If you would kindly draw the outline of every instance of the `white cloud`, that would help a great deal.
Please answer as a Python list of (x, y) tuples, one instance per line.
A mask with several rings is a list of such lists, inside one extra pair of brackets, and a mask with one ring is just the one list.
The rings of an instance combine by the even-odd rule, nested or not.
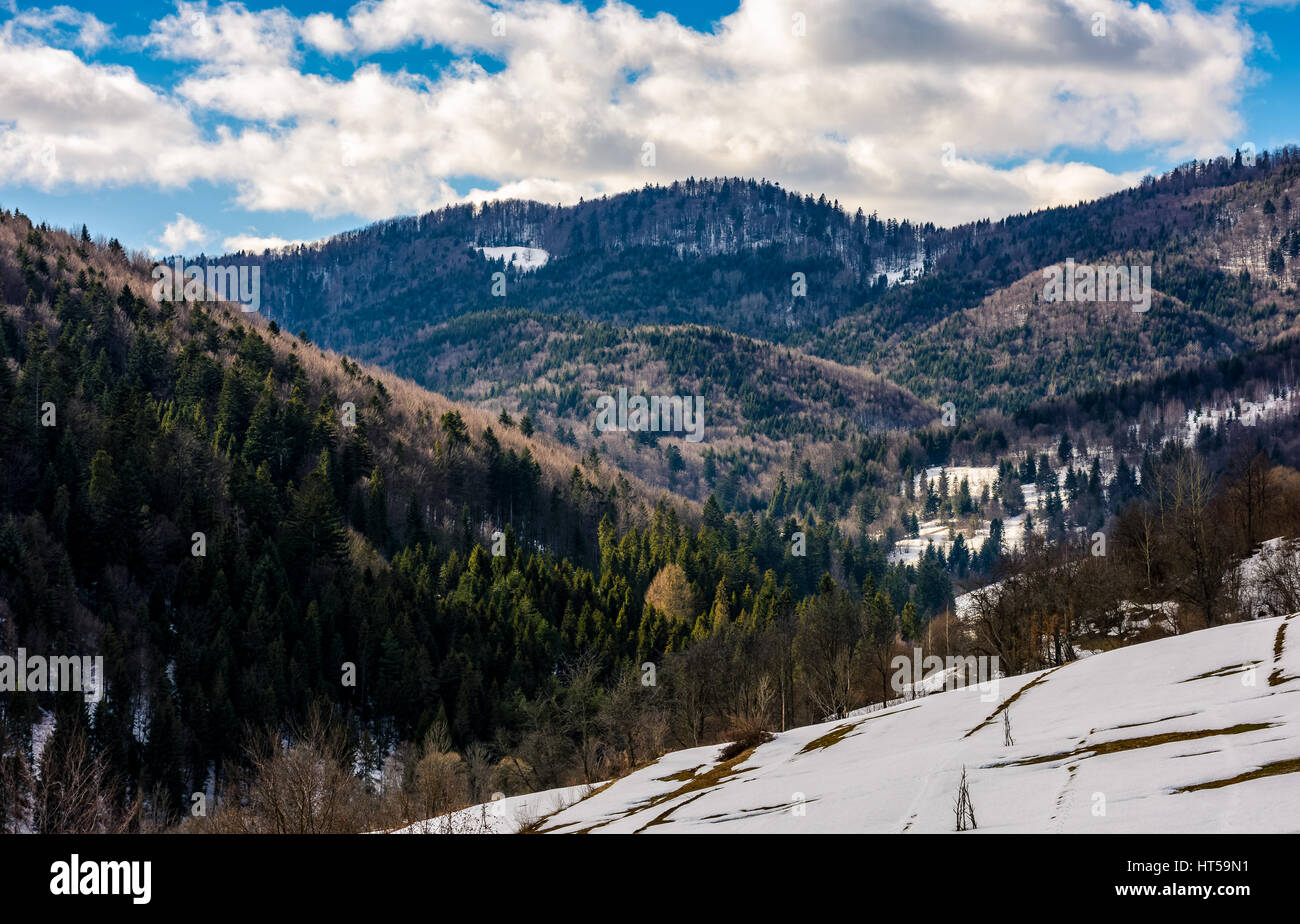
[(298, 21), (283, 9), (251, 12), (241, 3), (224, 3), (214, 7), (205, 2), (177, 2), (177, 12), (152, 23), (151, 31), (140, 42), (143, 48), (158, 57), (171, 60), (199, 62), (208, 67), (247, 65), (287, 64), (297, 57)]
[(67, 185), (90, 187), (148, 182), (170, 186), (203, 176), (200, 138), (185, 107), (141, 82), (128, 68), (86, 63), (70, 51), (42, 45), (19, 43), (0, 33), (0, 155), (0, 177), (46, 190)]
[(302, 23), (301, 34), (305, 43), (326, 54), (340, 54), (350, 51), (353, 45), (349, 31), (341, 21), (326, 12), (307, 16)]
[[(0, 46), (0, 86), (13, 73), (22, 93), (0, 99), (0, 162), (30, 183), (181, 182), (198, 179), (235, 184), (237, 202), (247, 209), (386, 217), (457, 201), (455, 177), (480, 176), (496, 189), (473, 190), (471, 200), (517, 194), (562, 201), (695, 175), (753, 175), (891, 215), (950, 222), (1074, 201), (1120, 188), (1137, 178), (1080, 162), (1060, 163), (1060, 150), (1130, 151), (1155, 162), (1222, 153), (1241, 140), (1237, 106), (1252, 76), (1245, 63), (1255, 38), (1233, 6), (1205, 12), (1184, 4), (1158, 10), (1115, 0), (886, 0), (818, 6), (792, 0), (747, 0), (711, 32), (696, 32), (664, 14), (649, 18), (619, 1), (595, 10), (553, 0), (380, 0), (358, 4), (341, 17), (323, 13), (297, 19), (282, 9), (252, 12), (240, 4), (180, 3), (176, 13), (154, 23), (144, 47), (196, 65), (169, 94), (156, 93), (125, 70), (85, 64), (65, 51), (20, 48), (31, 60), (7, 65)], [(386, 71), (364, 60), (346, 80), (301, 71), (304, 49), (341, 56), (434, 46), (460, 56), (450, 68), (430, 74)], [(199, 117), (238, 126), (206, 135), (195, 127)], [(59, 152), (55, 174), (37, 156), (47, 142)], [(468, 56), (488, 54), (505, 65), (491, 74)], [(39, 111), (42, 94), (54, 94), (60, 120)], [(806, 34), (794, 35), (792, 15), (806, 9)], [(1106, 15), (1105, 36), (1093, 35), (1094, 11)], [(645, 142), (655, 144), (655, 165), (640, 161)], [(46, 72), (40, 80), (23, 78), (37, 64)], [(944, 144), (953, 144), (956, 158), (942, 159)], [(108, 144), (84, 144), (86, 132)]]
[(243, 251), (251, 253), (260, 253), (265, 250), (291, 246), (308, 242), (301, 240), (291, 240), (276, 236), (261, 236), (253, 234), (240, 234), (227, 237), (223, 240), (222, 246), (225, 253), (233, 253), (239, 251)]
[(67, 44), (90, 53), (98, 51), (111, 41), (111, 28), (90, 13), (77, 10), (64, 4), (47, 9), (15, 10), (13, 17), (0, 28), (0, 32), (7, 42), (27, 42), (42, 40), (57, 45)]
[(166, 252), (171, 254), (184, 253), (191, 245), (200, 244), (207, 240), (209, 232), (197, 222), (183, 214), (178, 212), (174, 221), (167, 224), (161, 236), (160, 240)]

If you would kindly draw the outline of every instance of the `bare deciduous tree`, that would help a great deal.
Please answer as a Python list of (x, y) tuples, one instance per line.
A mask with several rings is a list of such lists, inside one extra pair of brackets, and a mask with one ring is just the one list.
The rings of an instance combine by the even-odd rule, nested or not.
[(977, 825), (972, 802), (970, 797), (965, 766), (963, 766), (957, 794), (954, 805), (954, 809), (956, 817), (956, 826), (955, 830), (959, 832), (976, 829)]

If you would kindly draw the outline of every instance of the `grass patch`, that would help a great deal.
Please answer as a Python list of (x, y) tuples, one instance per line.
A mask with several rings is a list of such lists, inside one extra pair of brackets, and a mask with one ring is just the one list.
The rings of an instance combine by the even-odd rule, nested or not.
[(1241, 673), (1249, 669), (1262, 663), (1258, 658), (1240, 665), (1231, 665), (1204, 673), (1196, 676), (1179, 681), (1179, 683), (1184, 683), (1217, 677), (1231, 676), (1237, 673)]
[(797, 754), (809, 753), (814, 750), (823, 749), (831, 746), (843, 739), (849, 732), (868, 721), (889, 717), (920, 707), (919, 702), (890, 712), (884, 711), (869, 715), (863, 718), (837, 726), (826, 734), (806, 744)]
[(1220, 788), (1255, 779), (1300, 772), (1300, 758), (1293, 758), (1273, 762), (1234, 777), (1197, 784), (1177, 789), (1175, 792), (1190, 792), (1207, 789)]
[(752, 750), (773, 738), (772, 734), (764, 730), (759, 729), (747, 733), (735, 741), (725, 746), (719, 755), (719, 760), (726, 761), (746, 751)]
[(1110, 741), (1079, 748), (1073, 751), (1035, 757), (991, 765), (995, 767), (1021, 766), (1047, 763), (1074, 758), (1082, 759), (1158, 746), (1166, 744), (1226, 735), (1241, 734), (1273, 727), (1277, 723), (1243, 723), (1225, 728), (1175, 732)]
[(686, 805), (705, 795), (705, 792), (700, 792), (682, 802), (680, 805), (673, 806), (667, 809), (638, 829), (633, 833), (641, 833), (650, 827), (663, 824), (667, 824), (669, 817), (673, 811)]
[(1275, 637), (1274, 648), (1274, 662), (1275, 666), (1268, 678), (1268, 686), (1279, 686), (1298, 678), (1284, 675), (1280, 663), (1284, 648), (1287, 625), (1287, 621), (1283, 620), (1280, 624)]
[(807, 743), (798, 753), (800, 754), (809, 753), (815, 750), (827, 748), (839, 742), (851, 731), (856, 728), (858, 723), (846, 723), (835, 727), (829, 732)]
[(588, 791), (570, 803), (562, 805), (544, 814), (522, 826), (517, 833), (524, 834), (545, 833), (544, 824), (555, 816), (603, 791), (613, 785), (614, 779), (597, 786), (588, 784)]
[(655, 797), (625, 813), (624, 817), (630, 814), (652, 808), (691, 793), (696, 794), (679, 805), (670, 807), (637, 830), (636, 834), (653, 825), (665, 823), (669, 815), (678, 808), (704, 795), (706, 791), (720, 785), (731, 777), (739, 774), (738, 766), (753, 752), (755, 745), (719, 763), (703, 773), (696, 775), (675, 790)]
[(656, 781), (665, 782), (685, 782), (693, 779), (696, 773), (705, 764), (701, 764), (694, 767), (682, 770), (664, 777), (655, 778)]
[[(701, 820), (713, 823), (730, 820), (734, 820), (761, 815), (783, 812), (792, 808), (798, 803), (790, 802), (789, 803), (745, 809), (741, 809), (737, 812), (717, 813), (702, 817)], [(810, 802), (817, 800), (806, 800)]]
[[(1117, 730), (1154, 724), (1179, 718), (1188, 717), (1196, 713), (1189, 713), (1187, 714), (1179, 714), (1155, 720), (1151, 720), (1143, 722), (1124, 724), (1116, 726), (1108, 730)], [(1094, 729), (1090, 734), (1096, 734)]]
[[(683, 803), (683, 805), (705, 794), (706, 790), (718, 785), (740, 772), (737, 766), (754, 751), (752, 747), (723, 761), (701, 774), (696, 774), (702, 765), (657, 779), (667, 782), (681, 782), (682, 786), (663, 794), (652, 797), (613, 816), (571, 833), (585, 834), (616, 821), (657, 806), (692, 792), (697, 794)], [(662, 824), (671, 813), (680, 805), (669, 808), (634, 833), (639, 833), (651, 825)]]
[(981, 723), (966, 733), (965, 737), (969, 737), (978, 731), (992, 723), (997, 717), (1031, 688), (1046, 680), (1048, 676), (1061, 668), (1058, 666), (1047, 671), (1025, 685), (1001, 704)]

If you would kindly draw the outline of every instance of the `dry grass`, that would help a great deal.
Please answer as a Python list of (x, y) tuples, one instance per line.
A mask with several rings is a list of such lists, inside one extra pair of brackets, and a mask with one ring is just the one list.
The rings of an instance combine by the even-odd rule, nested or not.
[(919, 708), (920, 703), (888, 711), (881, 711), (849, 723), (837, 726), (826, 734), (809, 742), (800, 750), (799, 754), (809, 753), (815, 750), (827, 748), (837, 743), (845, 738), (849, 732), (872, 720), (894, 716), (912, 709)]
[(1247, 781), (1273, 776), (1295, 773), (1300, 773), (1300, 758), (1292, 758), (1273, 762), (1230, 778), (1211, 781), (1180, 788), (1175, 791), (1180, 793), (1219, 788)]
[(1203, 673), (1190, 678), (1178, 682), (1185, 683), (1211, 678), (1231, 676), (1235, 674), (1244, 672), (1262, 663), (1260, 660), (1253, 660), (1237, 665), (1230, 665)]
[(1160, 746), (1166, 744), (1220, 736), (1242, 734), (1273, 727), (1276, 723), (1242, 723), (1226, 728), (1174, 732), (1110, 741), (1080, 747), (1071, 751), (1039, 756), (990, 765), (996, 767), (1022, 766), (1056, 762), (1076, 758), (1080, 759)]
[(1002, 703), (981, 723), (966, 733), (965, 737), (970, 737), (976, 732), (989, 725), (1004, 711), (1009, 707), (1031, 688), (1046, 680), (1050, 674), (1061, 668), (1059, 666), (1048, 670), (1022, 687), (1014, 694)]
[(800, 754), (809, 753), (815, 750), (827, 749), (842, 740), (847, 736), (849, 732), (856, 728), (858, 723), (847, 723), (835, 727), (829, 732), (809, 742), (800, 750)]

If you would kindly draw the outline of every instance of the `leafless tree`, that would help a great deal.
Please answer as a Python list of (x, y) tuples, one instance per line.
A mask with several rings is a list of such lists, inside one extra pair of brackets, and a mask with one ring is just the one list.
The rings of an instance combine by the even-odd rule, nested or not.
[(376, 822), (372, 801), (352, 769), (353, 754), (340, 727), (319, 711), (314, 711), (306, 722), (283, 735), (276, 729), (262, 734), (247, 751), (246, 766), (232, 769), (228, 775), (232, 781), (223, 800), (207, 818), (193, 823), (195, 830), (222, 833), (271, 833), (294, 834), (355, 833), (369, 830)]
[(108, 771), (105, 759), (93, 752), (81, 720), (74, 718), (60, 720), (45, 747), (41, 757), (40, 772), (33, 781), (31, 803), (31, 830), (36, 833), (57, 834), (119, 833), (138, 827), (142, 803), (138, 797), (132, 802), (124, 805), (117, 803), (115, 794), (121, 791), (117, 781)]
[(972, 802), (970, 797), (965, 766), (963, 766), (957, 794), (954, 805), (954, 809), (956, 817), (956, 826), (955, 830), (959, 832), (976, 829), (977, 825)]
[(794, 645), (799, 671), (810, 699), (822, 716), (842, 717), (853, 707), (854, 656), (862, 637), (862, 629), (857, 608), (852, 599), (839, 588), (832, 587), (807, 600), (803, 606)]
[(1173, 581), (1171, 588), (1175, 597), (1200, 611), (1206, 626), (1214, 626), (1221, 616), (1225, 578), (1231, 558), (1229, 538), (1222, 526), (1226, 512), (1214, 497), (1212, 477), (1200, 455), (1185, 451), (1173, 465), (1173, 470), (1164, 481), (1164, 493), (1168, 495), (1169, 512), (1166, 520), (1174, 537), (1185, 572), (1185, 579)]

